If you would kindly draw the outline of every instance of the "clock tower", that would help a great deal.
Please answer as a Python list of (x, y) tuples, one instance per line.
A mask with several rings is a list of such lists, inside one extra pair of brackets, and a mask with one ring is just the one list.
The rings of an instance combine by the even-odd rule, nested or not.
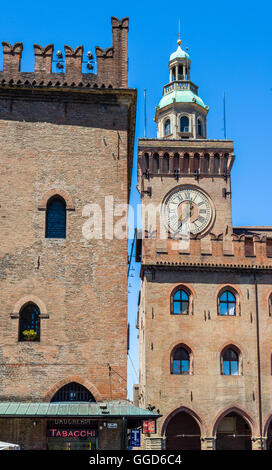
[(271, 260), (272, 250), (271, 227), (233, 227), (231, 205), (231, 172), (234, 160), (233, 140), (207, 139), (207, 116), (209, 109), (199, 95), (198, 88), (191, 80), (191, 62), (179, 39), (177, 50), (169, 56), (169, 82), (163, 88), (163, 95), (156, 108), (157, 138), (141, 138), (138, 143), (138, 188), (141, 194), (142, 212), (142, 232), (137, 244), (136, 260), (141, 261), (141, 289), (138, 318), (140, 361), (139, 376), (139, 398), (141, 407), (159, 410), (162, 415), (156, 434), (145, 438), (146, 448), (164, 446), (169, 449), (263, 449), (272, 438), (271, 416), (272, 402), (265, 390), (266, 386), (271, 386), (271, 372), (267, 366), (271, 357), (271, 351), (266, 350), (272, 339), (271, 311)]

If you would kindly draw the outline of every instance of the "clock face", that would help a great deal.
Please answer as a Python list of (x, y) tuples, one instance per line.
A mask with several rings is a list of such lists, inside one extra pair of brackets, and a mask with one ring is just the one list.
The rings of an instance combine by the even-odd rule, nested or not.
[(190, 233), (197, 234), (205, 230), (211, 222), (212, 216), (212, 210), (211, 205), (207, 196), (199, 190), (188, 187), (184, 188), (181, 188), (168, 197), (165, 203), (165, 219), (171, 231), (177, 233), (183, 234)]

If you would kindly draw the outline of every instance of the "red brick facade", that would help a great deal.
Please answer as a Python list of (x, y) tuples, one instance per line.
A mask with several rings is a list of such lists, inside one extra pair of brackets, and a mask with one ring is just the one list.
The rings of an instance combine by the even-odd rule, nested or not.
[[(65, 45), (66, 73), (52, 73), (53, 44), (43, 47), (35, 44), (35, 72), (19, 72), (23, 45), (3, 43), (4, 53), (4, 66), (0, 76), (0, 137), (1, 141), (0, 160), (1, 164), (0, 203), (1, 236), (0, 273), (1, 296), (0, 329), (0, 401), (50, 401), (55, 392), (64, 384), (74, 381), (86, 386), (97, 401), (126, 398), (127, 304), (127, 240), (84, 239), (82, 228), (87, 219), (82, 212), (85, 205), (97, 202), (103, 210), (106, 196), (113, 196), (115, 203), (126, 203), (129, 196), (133, 151), (136, 97), (136, 91), (127, 88), (127, 43), (128, 19), (112, 18), (113, 46), (105, 50), (96, 48), (97, 74), (81, 72), (83, 47), (79, 46), (74, 50)], [(67, 235), (65, 239), (45, 238), (46, 202), (54, 195), (60, 195), (66, 203)], [(35, 303), (40, 309), (41, 334), (39, 342), (18, 342), (18, 327), (20, 308), (29, 302)]]
[[(232, 141), (156, 139), (140, 139), (138, 147), (138, 178), (144, 215), (148, 206), (153, 203), (155, 207), (163, 204), (170, 193), (185, 188), (202, 191), (209, 196), (214, 214), (207, 231), (196, 235), (191, 234), (189, 243), (183, 246), (168, 233), (167, 237), (159, 224), (160, 212), (157, 213), (157, 227), (150, 226), (146, 216), (142, 242), (138, 244), (138, 257), (142, 262), (141, 297), (138, 322), (140, 347), (140, 404), (144, 407), (150, 405), (158, 408), (163, 416), (160, 420), (157, 437), (161, 437), (167, 449), (271, 448), (271, 436), (272, 401), (270, 391), (272, 383), (271, 366), (271, 344), (272, 332), (271, 315), (272, 273), (271, 243), (272, 227), (232, 227), (230, 174), (234, 158)], [(173, 373), (173, 353), (177, 347), (184, 347), (189, 355), (189, 372), (184, 375)], [(234, 375), (223, 375), (223, 353), (229, 346), (239, 353), (238, 373)], [(172, 296), (176, 289), (182, 289), (189, 294), (188, 314), (173, 314)], [(226, 290), (235, 293), (236, 316), (220, 315), (220, 295)], [(221, 426), (225, 417), (224, 426), (231, 426), (235, 419), (236, 430), (228, 432)], [(168, 159), (168, 165), (164, 166), (164, 159)], [(159, 165), (153, 162), (159, 158)], [(215, 167), (215, 157), (219, 161)]]

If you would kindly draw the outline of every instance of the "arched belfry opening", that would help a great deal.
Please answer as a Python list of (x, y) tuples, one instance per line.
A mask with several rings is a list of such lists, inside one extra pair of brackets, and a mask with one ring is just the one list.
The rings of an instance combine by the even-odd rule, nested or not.
[(251, 435), (252, 435), (250, 426), (245, 418), (236, 412), (231, 412), (222, 417), (217, 426), (216, 437), (216, 450), (252, 450)]
[(201, 441), (200, 439), (201, 433), (199, 425), (194, 417), (188, 412), (182, 410), (175, 414), (170, 419), (166, 427), (165, 433), (166, 441), (166, 450), (201, 450)]
[(70, 382), (59, 389), (54, 395), (51, 400), (51, 402), (95, 402), (96, 400), (88, 389), (82, 385), (76, 382)]

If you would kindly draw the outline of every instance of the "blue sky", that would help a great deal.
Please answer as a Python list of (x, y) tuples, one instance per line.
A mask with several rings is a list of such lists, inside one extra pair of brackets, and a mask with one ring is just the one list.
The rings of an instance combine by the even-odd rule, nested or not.
[[(179, 18), (181, 23), (181, 37), (183, 47), (188, 47), (191, 60), (191, 79), (199, 88), (199, 94), (210, 109), (208, 116), (208, 138), (223, 138), (223, 93), (226, 92), (227, 138), (233, 139), (236, 158), (232, 173), (233, 225), (272, 225), (271, 210), (272, 197), (271, 192), (272, 155), (269, 139), (271, 134), (272, 76), (272, 43), (271, 26), (272, 4), (267, 0), (251, 4), (245, 1), (218, 2), (213, 0), (184, 2), (140, 1), (136, 3), (121, 1), (85, 2), (76, 3), (68, 0), (64, 3), (50, 0), (38, 3), (30, 0), (26, 3), (15, 0), (10, 4), (2, 1), (0, 22), (1, 40), (11, 42), (22, 41), (24, 45), (22, 69), (29, 72), (34, 69), (33, 42), (43, 45), (55, 43), (55, 50), (62, 49), (65, 44), (75, 47), (83, 43), (86, 54), (88, 50), (94, 51), (95, 46), (108, 47), (112, 44), (110, 16), (130, 17), (129, 48), (129, 86), (138, 89), (138, 104), (136, 125), (135, 158), (136, 163), (137, 139), (144, 135), (143, 90), (147, 89), (147, 137), (156, 137), (156, 130), (153, 120), (155, 107), (160, 99), (163, 85), (168, 82), (168, 57), (176, 48)], [(131, 286), (129, 296), (128, 311), (131, 328), (131, 345), (130, 354), (136, 369), (138, 360), (136, 320), (139, 285), (138, 275), (139, 267), (135, 265), (134, 278), (130, 278)], [(136, 188), (136, 169), (134, 164), (131, 200), (133, 204), (140, 203)], [(132, 398), (132, 384), (137, 380), (129, 359), (128, 375), (129, 397)]]

